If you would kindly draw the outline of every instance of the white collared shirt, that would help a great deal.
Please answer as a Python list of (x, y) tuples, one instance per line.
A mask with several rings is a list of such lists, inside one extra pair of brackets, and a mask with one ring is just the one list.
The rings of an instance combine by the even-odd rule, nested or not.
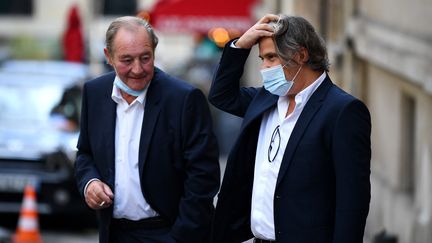
[[(263, 116), (260, 128), (256, 153), (254, 179), (253, 186), (251, 212), (251, 229), (255, 237), (267, 240), (275, 240), (274, 214), (273, 203), (275, 189), (279, 171), (287, 144), (296, 123), (304, 107), (311, 96), (326, 77), (326, 73), (324, 71), (321, 76), (310, 85), (295, 96), (295, 107), (292, 113), (285, 117), (288, 109), (289, 101), (287, 96), (283, 96), (278, 98), (277, 106), (265, 113)], [(275, 134), (272, 149), (274, 151), (278, 151), (276, 155), (272, 152), (270, 156), (270, 160), (275, 159), (269, 163), (269, 148), (273, 133)], [(274, 131), (277, 126), (279, 126), (280, 141), (278, 144), (279, 138)]]
[(144, 114), (144, 109), (147, 91), (147, 89), (130, 104), (123, 98), (119, 89), (113, 84), (112, 98), (117, 104), (116, 115), (115, 138), (115, 174), (114, 203), (113, 218), (126, 218), (132, 220), (137, 220), (150, 217), (157, 216), (157, 214), (145, 200), (141, 187), (138, 162), (140, 137)]

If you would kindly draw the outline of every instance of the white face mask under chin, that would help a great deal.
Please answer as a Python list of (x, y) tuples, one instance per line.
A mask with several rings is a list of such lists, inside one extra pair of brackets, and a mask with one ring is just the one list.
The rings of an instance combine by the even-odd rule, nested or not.
[(286, 65), (283, 66), (280, 64), (269, 68), (263, 69), (260, 71), (263, 79), (264, 87), (267, 90), (271, 93), (275, 95), (281, 96), (285, 96), (291, 88), (294, 82), (302, 67), (302, 64), (299, 68), (294, 76), (292, 80), (287, 80), (284, 73), (283, 69)]

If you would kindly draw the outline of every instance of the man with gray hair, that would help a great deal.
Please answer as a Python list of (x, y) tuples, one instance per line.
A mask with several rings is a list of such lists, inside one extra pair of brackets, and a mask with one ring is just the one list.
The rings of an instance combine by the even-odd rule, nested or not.
[(99, 241), (103, 243), (174, 242), (197, 243), (208, 242), (211, 228), (211, 220), (214, 212), (213, 199), (219, 188), (220, 176), (217, 142), (212, 130), (212, 122), (207, 102), (202, 92), (183, 81), (170, 76), (154, 66), (155, 54), (158, 39), (149, 23), (139, 17), (122, 17), (113, 21), (106, 32), (106, 46), (104, 50), (107, 61), (115, 71), (101, 76), (84, 84), (78, 151), (75, 166), (75, 175), (79, 189), (89, 207), (95, 210), (99, 221)]
[[(269, 14), (262, 18), (239, 38), (228, 43), (224, 50), (209, 93), (209, 101), (220, 109), (243, 118), (240, 134), (229, 156), (216, 208), (212, 241), (218, 243), (241, 242), (254, 237), (254, 242), (309, 243), (363, 243), (364, 229), (370, 201), (370, 169), (371, 149), (370, 142), (371, 124), (369, 111), (363, 103), (333, 84), (328, 74), (329, 63), (324, 42), (307, 20), (296, 16), (280, 16)], [(262, 61), (261, 68), (263, 88), (240, 87), (240, 80), (251, 48), (257, 43), (259, 47), (259, 56)]]

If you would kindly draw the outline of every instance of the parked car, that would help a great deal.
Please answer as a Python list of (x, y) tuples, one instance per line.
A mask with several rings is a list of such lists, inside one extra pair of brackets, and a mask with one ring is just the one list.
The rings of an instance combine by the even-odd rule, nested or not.
[(89, 71), (87, 66), (83, 64), (52, 61), (7, 61), (0, 65), (0, 214), (12, 214), (18, 216), (22, 204), (24, 187), (28, 184), (32, 184), (36, 188), (38, 214), (43, 215), (87, 218), (94, 221), (94, 215), (79, 195), (73, 175), (73, 165), (76, 154), (76, 146), (79, 130), (79, 122), (81, 99), (81, 88), (84, 81), (89, 78)]

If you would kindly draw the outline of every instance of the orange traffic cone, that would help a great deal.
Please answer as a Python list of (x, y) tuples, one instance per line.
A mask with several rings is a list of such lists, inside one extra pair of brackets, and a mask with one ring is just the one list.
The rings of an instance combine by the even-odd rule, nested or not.
[(17, 228), (15, 235), (11, 238), (13, 243), (41, 243), (42, 239), (39, 231), (38, 214), (37, 210), (36, 193), (32, 185), (26, 185), (24, 192), (24, 196)]

